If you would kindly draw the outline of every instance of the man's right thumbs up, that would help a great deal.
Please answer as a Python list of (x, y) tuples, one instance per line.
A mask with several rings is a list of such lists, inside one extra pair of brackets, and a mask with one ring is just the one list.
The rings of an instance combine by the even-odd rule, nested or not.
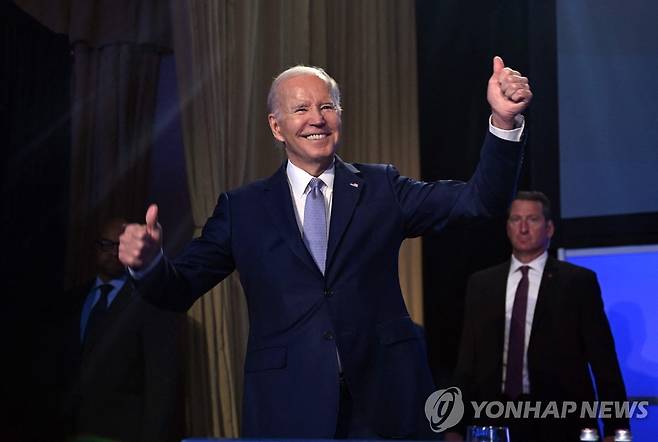
[(493, 59), (493, 75), (498, 74), (501, 70), (505, 68), (505, 66), (504, 62), (500, 56), (495, 56)]
[(152, 236), (155, 234), (159, 235), (160, 233), (161, 227), (158, 222), (158, 206), (155, 204), (151, 204), (148, 208), (145, 216), (147, 233)]
[(515, 128), (516, 121), (516, 117), (527, 108), (532, 98), (532, 94), (528, 80), (517, 71), (505, 66), (503, 59), (498, 56), (493, 58), (492, 70), (493, 71), (488, 83), (487, 94), (487, 98), (492, 110), (492, 116), (491, 123), (498, 128), (508, 130)]
[(134, 270), (140, 270), (146, 268), (155, 258), (160, 252), (162, 245), (162, 229), (158, 221), (158, 206), (152, 203), (147, 210), (145, 218), (146, 225), (134, 224), (128, 224), (125, 228), (123, 233), (120, 237), (119, 252), (119, 260), (126, 266)]

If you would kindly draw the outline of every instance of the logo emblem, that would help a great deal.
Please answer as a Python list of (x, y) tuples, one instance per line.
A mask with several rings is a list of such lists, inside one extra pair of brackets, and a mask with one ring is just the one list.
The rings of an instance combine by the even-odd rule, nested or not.
[(451, 387), (441, 390), (437, 390), (428, 397), (425, 404), (425, 413), (430, 425), (431, 431), (438, 433), (457, 425), (464, 415), (464, 407), (461, 390), (457, 387)]

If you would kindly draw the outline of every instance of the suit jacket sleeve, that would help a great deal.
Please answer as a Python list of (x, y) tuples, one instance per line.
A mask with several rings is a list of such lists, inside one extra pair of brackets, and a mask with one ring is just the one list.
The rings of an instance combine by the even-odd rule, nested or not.
[[(604, 309), (600, 288), (596, 276), (593, 272), (587, 272), (587, 277), (583, 279), (581, 290), (583, 303), (581, 311), (582, 316), (581, 321), (584, 350), (590, 365), (598, 394), (599, 401), (625, 401), (627, 398), (624, 384), (617, 358), (614, 341)], [(629, 428), (628, 419), (614, 419), (603, 419), (605, 435), (613, 435), (616, 428)]]
[(213, 214), (206, 223), (200, 236), (189, 243), (173, 262), (164, 256), (160, 263), (143, 278), (135, 282), (141, 295), (154, 305), (169, 310), (185, 312), (197, 299), (232, 273), (235, 268), (231, 239), (231, 228), (230, 203), (228, 193), (220, 195)]
[(431, 183), (419, 182), (399, 175), (394, 168), (389, 167), (388, 174), (405, 220), (406, 237), (414, 237), (433, 231), (439, 231), (449, 224), (466, 221), (481, 217), (492, 217), (504, 214), (515, 192), (522, 158), (522, 142), (512, 142), (501, 139), (488, 132), (482, 148), (480, 161), (471, 179), (466, 183), (458, 181), (439, 181)]
[(460, 423), (452, 430), (460, 433), (464, 435), (466, 430), (466, 426), (472, 423), (473, 417), (471, 412), (472, 407), (468, 406), (469, 402), (473, 397), (474, 392), (472, 388), (475, 384), (475, 354), (476, 350), (475, 333), (474, 327), (477, 322), (476, 314), (477, 310), (476, 291), (476, 283), (475, 279), (472, 275), (468, 281), (464, 311), (464, 317), (459, 349), (459, 353), (453, 377), (453, 384), (459, 387), (462, 391), (464, 404), (464, 416)]

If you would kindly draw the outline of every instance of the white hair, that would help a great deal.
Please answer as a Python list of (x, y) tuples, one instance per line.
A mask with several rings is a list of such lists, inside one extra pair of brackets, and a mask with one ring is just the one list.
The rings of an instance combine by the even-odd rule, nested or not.
[(281, 82), (294, 77), (305, 75), (315, 75), (326, 83), (329, 89), (332, 101), (338, 113), (342, 111), (340, 104), (340, 91), (337, 82), (321, 68), (311, 66), (297, 65), (282, 72), (273, 80), (268, 94), (267, 103), (269, 113), (277, 114), (279, 103), (278, 89)]

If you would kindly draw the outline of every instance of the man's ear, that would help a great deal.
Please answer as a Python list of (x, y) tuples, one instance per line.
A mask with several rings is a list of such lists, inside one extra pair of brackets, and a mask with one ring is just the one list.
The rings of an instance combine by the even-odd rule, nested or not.
[(281, 133), (279, 124), (275, 114), (272, 113), (268, 115), (268, 121), (274, 138), (283, 143), (285, 140)]

